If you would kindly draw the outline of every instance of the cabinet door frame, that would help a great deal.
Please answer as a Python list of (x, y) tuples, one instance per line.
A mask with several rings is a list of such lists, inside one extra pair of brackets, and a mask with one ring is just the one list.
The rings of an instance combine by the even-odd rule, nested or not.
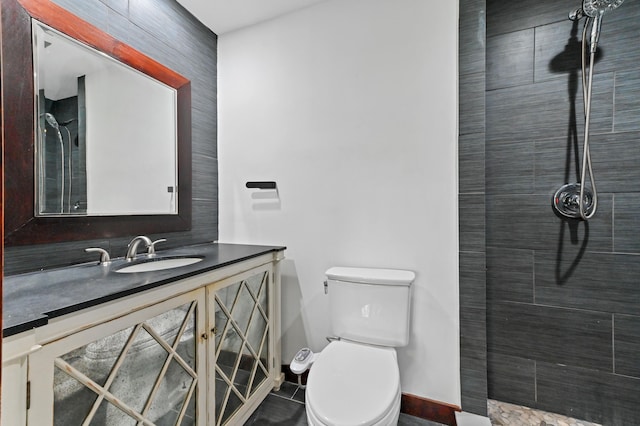
[[(210, 336), (207, 343), (211, 366), (207, 369), (209, 389), (209, 412), (210, 426), (219, 425), (215, 405), (216, 398), (215, 393), (215, 372), (216, 352), (214, 331), (216, 326), (215, 321), (215, 296), (216, 292), (236, 283), (261, 273), (267, 273), (267, 306), (269, 319), (268, 324), (269, 333), (268, 344), (269, 358), (267, 362), (268, 376), (258, 387), (254, 393), (247, 400), (243, 407), (229, 418), (228, 425), (243, 424), (259, 406), (273, 388), (279, 388), (281, 381), (280, 351), (275, 349), (280, 338), (279, 293), (276, 288), (279, 283), (276, 279), (276, 269), (273, 263), (269, 263), (251, 269), (219, 281), (207, 287), (207, 310), (209, 321), (209, 330)], [(275, 302), (278, 296), (278, 303)]]
[(205, 289), (199, 289), (173, 297), (172, 298), (107, 321), (44, 345), (40, 351), (29, 355), (27, 376), (30, 384), (30, 407), (27, 413), (27, 425), (53, 425), (53, 415), (54, 399), (53, 386), (55, 366), (53, 361), (60, 356), (94, 341), (140, 323), (190, 302), (196, 302), (194, 336), (196, 347), (196, 372), (198, 384), (195, 395), (196, 401), (196, 416), (200, 425), (207, 425), (206, 393), (207, 389), (207, 347), (206, 343), (207, 333)]

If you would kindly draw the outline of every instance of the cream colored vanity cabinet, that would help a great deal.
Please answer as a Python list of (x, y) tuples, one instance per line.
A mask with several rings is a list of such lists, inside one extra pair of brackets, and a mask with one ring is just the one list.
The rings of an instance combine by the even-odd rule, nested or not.
[(26, 421), (28, 393), (27, 387), (28, 359), (28, 355), (33, 352), (38, 350), (41, 346), (35, 344), (35, 333), (30, 331), (7, 337), (3, 339), (2, 363), (2, 401), (0, 415), (0, 425), (25, 425)]
[(206, 345), (201, 343), (207, 335), (205, 312), (205, 290), (199, 289), (75, 333), (45, 345), (38, 351), (29, 356), (30, 407), (28, 413), (28, 425), (73, 425), (90, 424), (113, 425), (146, 424), (193, 424), (194, 418), (206, 418)]
[(210, 389), (215, 389), (215, 420), (210, 421), (210, 425), (243, 424), (259, 404), (274, 387), (279, 387), (281, 383), (279, 342), (280, 334), (277, 328), (279, 307), (274, 302), (280, 298), (276, 291), (279, 285), (273, 285), (274, 275), (271, 264), (227, 279), (207, 288), (207, 299), (210, 309), (215, 318), (213, 332), (215, 338), (209, 340), (209, 354), (215, 356), (215, 365), (210, 371)]
[[(282, 382), (279, 342), (280, 336), (279, 279), (278, 256), (264, 256), (169, 284), (156, 289), (113, 301), (50, 321), (47, 325), (15, 337), (17, 341), (21, 339), (21, 353), (14, 351), (13, 358), (3, 365), (2, 425), (8, 425), (166, 425), (241, 425), (247, 419), (271, 390)], [(3, 342), (5, 352), (9, 342)]]

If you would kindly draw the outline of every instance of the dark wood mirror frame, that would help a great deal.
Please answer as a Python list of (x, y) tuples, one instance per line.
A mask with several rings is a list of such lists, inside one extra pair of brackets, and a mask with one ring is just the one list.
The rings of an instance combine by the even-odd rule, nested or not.
[[(2, 0), (2, 34), (2, 71), (0, 89), (2, 97), (2, 140), (4, 147), (4, 244), (8, 246), (17, 245), (37, 244), (189, 230), (191, 226), (191, 204), (192, 200), (191, 177), (191, 88), (189, 80), (88, 23), (48, 0)], [(35, 140), (33, 58), (32, 52), (31, 21), (32, 17), (160, 81), (177, 90), (178, 195), (178, 215), (98, 216), (66, 217), (35, 217), (34, 144)]]

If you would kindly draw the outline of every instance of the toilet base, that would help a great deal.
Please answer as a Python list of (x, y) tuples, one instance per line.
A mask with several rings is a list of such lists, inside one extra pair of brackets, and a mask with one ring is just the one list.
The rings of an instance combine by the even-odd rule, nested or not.
[[(379, 421), (370, 425), (365, 426), (397, 426), (399, 418), (401, 403), (401, 393), (399, 388), (392, 407), (390, 411)], [(311, 426), (336, 426), (331, 424), (323, 422), (314, 415), (314, 414), (307, 403), (306, 408), (307, 423)]]

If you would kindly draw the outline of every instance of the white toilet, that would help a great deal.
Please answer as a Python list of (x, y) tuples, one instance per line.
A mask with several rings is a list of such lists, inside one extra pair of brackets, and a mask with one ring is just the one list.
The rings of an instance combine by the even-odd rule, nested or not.
[(330, 343), (323, 351), (316, 355), (308, 377), (306, 392), (306, 411), (308, 423), (313, 426), (345, 426), (396, 425), (399, 417), (401, 396), (399, 372), (395, 347), (407, 345), (409, 337), (410, 286), (416, 276), (412, 271), (382, 269), (334, 267), (326, 271), (328, 293), (330, 300), (330, 319), (333, 336), (341, 338)]

